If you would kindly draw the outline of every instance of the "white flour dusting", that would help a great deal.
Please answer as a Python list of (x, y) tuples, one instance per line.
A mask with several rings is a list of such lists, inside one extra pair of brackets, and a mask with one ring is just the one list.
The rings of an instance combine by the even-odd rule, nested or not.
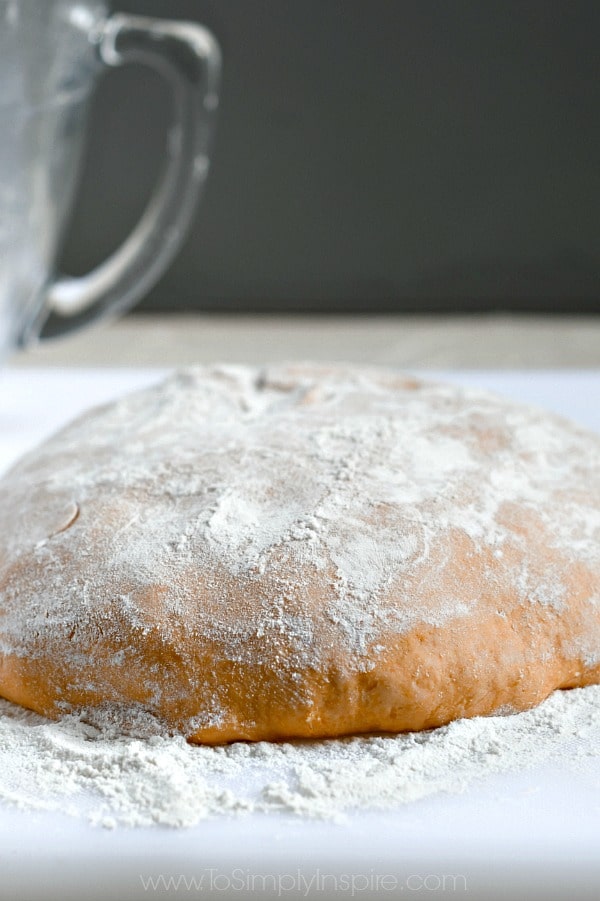
[[(428, 724), (462, 713), (535, 702), (550, 687), (600, 679), (600, 437), (549, 414), (474, 390), (417, 381), (394, 372), (299, 364), (280, 367), (197, 367), (86, 415), (22, 459), (0, 482), (0, 653), (5, 661), (0, 690), (45, 712), (59, 714), (105, 704), (138, 703), (173, 729), (203, 741), (347, 732), (392, 727), (414, 711)], [(399, 663), (401, 650), (414, 638), (414, 649)], [(464, 689), (458, 701), (451, 696), (456, 684)], [(432, 638), (420, 650), (421, 632)], [(516, 625), (510, 636), (503, 622)]]
[(109, 723), (91, 725), (71, 716), (54, 723), (5, 701), (0, 701), (0, 801), (28, 810), (41, 809), (77, 815), (104, 827), (168, 825), (174, 827), (189, 827), (210, 816), (280, 811), (298, 816), (343, 819), (344, 812), (373, 808), (392, 808), (441, 792), (458, 792), (492, 774), (529, 769), (544, 762), (558, 761), (573, 769), (600, 755), (600, 685), (557, 692), (535, 709), (514, 715), (459, 720), (436, 730), (393, 736), (359, 737), (324, 741), (285, 743), (237, 743), (217, 748), (190, 746), (181, 738), (148, 733), (144, 738), (122, 735)]

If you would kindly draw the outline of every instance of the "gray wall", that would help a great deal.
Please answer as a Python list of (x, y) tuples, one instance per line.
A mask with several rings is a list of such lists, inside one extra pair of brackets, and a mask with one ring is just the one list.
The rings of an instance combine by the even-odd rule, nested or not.
[[(196, 19), (212, 27), (222, 44), (225, 61), (222, 101), (211, 178), (191, 236), (173, 268), (143, 303), (141, 309), (235, 311), (430, 311), (494, 309), (600, 312), (600, 4), (595, 0), (231, 0), (124, 0), (117, 5), (122, 11)], [(158, 170), (169, 113), (168, 93), (154, 74), (131, 67), (107, 75), (96, 94), (84, 180), (64, 255), (64, 267), (79, 273), (101, 259), (134, 223)]]

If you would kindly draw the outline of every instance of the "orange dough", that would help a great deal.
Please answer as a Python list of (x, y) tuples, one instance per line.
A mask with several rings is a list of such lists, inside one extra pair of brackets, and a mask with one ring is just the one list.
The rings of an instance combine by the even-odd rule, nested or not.
[(306, 365), (267, 368), (197, 367), (80, 418), (23, 459), (0, 482), (0, 695), (53, 718), (65, 713), (144, 715), (198, 743), (314, 737), (430, 728), (460, 717), (524, 710), (557, 689), (600, 682), (600, 438), (555, 416), (477, 391), (417, 381), (390, 371)]

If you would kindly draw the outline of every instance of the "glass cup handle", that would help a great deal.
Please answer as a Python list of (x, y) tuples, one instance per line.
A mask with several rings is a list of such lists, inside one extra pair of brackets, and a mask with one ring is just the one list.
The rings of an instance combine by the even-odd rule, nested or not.
[(108, 66), (118, 66), (130, 62), (143, 63), (154, 68), (170, 81), (173, 90), (175, 121), (169, 133), (166, 167), (152, 197), (135, 229), (116, 252), (89, 274), (76, 278), (62, 277), (49, 286), (45, 307), (32, 330), (33, 337), (49, 337), (73, 330), (95, 319), (124, 312), (152, 287), (174, 258), (190, 225), (196, 203), (202, 192), (209, 168), (209, 148), (218, 101), (221, 55), (218, 43), (209, 31), (196, 23), (169, 21), (116, 13), (103, 22), (97, 40), (100, 59)]

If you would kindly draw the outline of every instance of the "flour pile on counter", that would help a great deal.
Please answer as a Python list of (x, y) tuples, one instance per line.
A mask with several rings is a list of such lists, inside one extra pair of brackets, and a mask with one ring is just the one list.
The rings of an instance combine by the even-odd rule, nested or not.
[(80, 816), (105, 827), (166, 825), (185, 828), (213, 815), (276, 811), (299, 816), (343, 819), (344, 812), (358, 809), (395, 807), (439, 792), (458, 792), (494, 773), (523, 770), (546, 761), (559, 760), (571, 769), (585, 766), (586, 759), (600, 756), (600, 686), (557, 692), (537, 708), (520, 714), (460, 720), (430, 732), (291, 743), (237, 743), (222, 747), (190, 746), (182, 738), (162, 736), (143, 720), (137, 724), (135, 735), (124, 735), (113, 721), (96, 721), (95, 725), (73, 717), (55, 723), (0, 699), (0, 801), (26, 809), (50, 810)]

